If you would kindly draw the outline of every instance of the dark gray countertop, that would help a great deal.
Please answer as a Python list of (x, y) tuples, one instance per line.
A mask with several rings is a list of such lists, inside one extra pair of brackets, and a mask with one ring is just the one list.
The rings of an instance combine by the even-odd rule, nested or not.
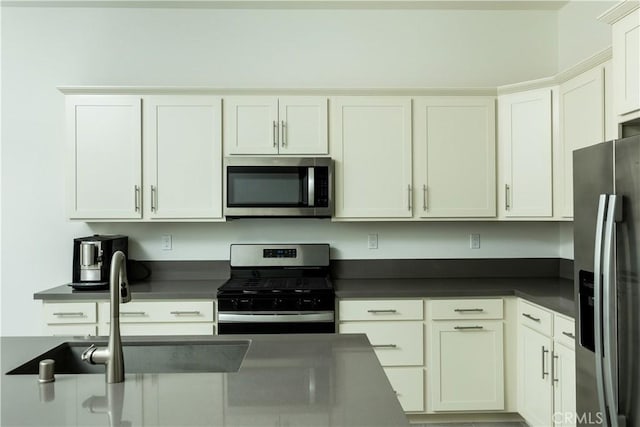
[[(215, 299), (217, 290), (227, 279), (212, 279), (208, 280), (154, 280), (135, 283), (130, 284), (130, 289), (133, 300), (176, 299)], [(34, 299), (51, 301), (60, 300), (109, 300), (109, 292), (106, 290), (74, 290), (70, 285), (62, 285), (53, 288), (38, 292), (34, 294)]]
[[(517, 296), (571, 317), (575, 315), (573, 288), (573, 280), (558, 278), (524, 278), (520, 277), (510, 278), (439, 278), (363, 279), (333, 279), (337, 298), (409, 298), (448, 297)], [(217, 288), (224, 283), (226, 279), (213, 279), (211, 280), (159, 280), (143, 282), (131, 285), (132, 300), (184, 299), (215, 299)], [(107, 290), (99, 291), (73, 290), (69, 285), (63, 285), (34, 294), (34, 299), (52, 301), (85, 300), (108, 300), (109, 296)]]
[(568, 279), (556, 278), (524, 278), (520, 277), (512, 278), (456, 278), (394, 279), (339, 279), (333, 280), (337, 298), (406, 298), (451, 297), (516, 296), (524, 298), (532, 302), (571, 317), (575, 317), (573, 281)]
[[(126, 374), (124, 384), (107, 385), (103, 374), (57, 375), (54, 383), (38, 384), (36, 375), (6, 375), (7, 371), (71, 338), (57, 337), (4, 337), (0, 340), (2, 376), (1, 426), (51, 426), (170, 425), (263, 426), (286, 425), (343, 426), (409, 426), (408, 421), (376, 356), (365, 335), (316, 334), (312, 335), (276, 335), (205, 337), (197, 338), (215, 341), (251, 339), (251, 343), (239, 371), (234, 373), (196, 373)], [(158, 341), (157, 337), (132, 338), (126, 336), (123, 341), (136, 340)], [(94, 339), (72, 338), (88, 346)], [(182, 341), (179, 337), (163, 337), (162, 340)]]

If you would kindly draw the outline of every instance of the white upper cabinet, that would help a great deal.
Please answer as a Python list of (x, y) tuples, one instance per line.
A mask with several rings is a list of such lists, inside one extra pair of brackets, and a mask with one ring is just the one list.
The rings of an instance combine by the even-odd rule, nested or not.
[(562, 178), (563, 202), (561, 213), (562, 217), (573, 217), (573, 151), (582, 148), (599, 143), (605, 140), (605, 104), (604, 75), (605, 69), (604, 65), (590, 70), (560, 85), (560, 138), (563, 172)]
[(331, 152), (335, 167), (335, 218), (406, 218), (412, 216), (411, 151), (411, 99), (407, 97), (394, 97), (357, 96), (331, 98)]
[(467, 97), (448, 96), (444, 97), (415, 97), (414, 130), (414, 201), (416, 216), (424, 218), (433, 217), (441, 218), (466, 217), (494, 217), (496, 213), (495, 180), (495, 97)]
[(498, 146), (498, 156), (500, 168), (498, 183), (500, 198), (498, 205), (501, 217), (549, 217), (553, 216), (552, 133), (552, 88), (546, 88), (499, 96), (498, 101), (498, 121), (499, 125)]
[(328, 155), (327, 124), (327, 97), (303, 96), (278, 97), (264, 96), (237, 96), (224, 98), (225, 134), (225, 155)]
[(184, 96), (167, 95), (144, 97), (144, 128), (145, 166), (144, 211), (151, 219), (166, 218), (222, 218), (221, 109), (221, 97), (200, 95)]
[(69, 166), (68, 187), (68, 214), (71, 219), (138, 219), (142, 216), (140, 195), (141, 189), (141, 98), (136, 96), (120, 96), (116, 95), (94, 96), (79, 95), (66, 97), (67, 138)]
[[(625, 16), (613, 24), (612, 31), (613, 64), (614, 80), (614, 95), (615, 111), (618, 116), (640, 112), (640, 8)], [(619, 118), (621, 123), (627, 119)]]

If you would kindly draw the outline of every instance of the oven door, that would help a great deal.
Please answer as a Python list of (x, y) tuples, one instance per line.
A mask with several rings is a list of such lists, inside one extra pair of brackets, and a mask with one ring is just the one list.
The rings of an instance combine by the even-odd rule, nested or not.
[(320, 312), (218, 312), (218, 335), (231, 334), (267, 334), (296, 333), (335, 333), (335, 320), (333, 311), (324, 311)]
[(229, 217), (274, 216), (306, 216), (327, 217), (331, 216), (332, 210), (330, 192), (330, 179), (331, 159), (319, 158), (225, 158), (225, 191), (224, 214)]

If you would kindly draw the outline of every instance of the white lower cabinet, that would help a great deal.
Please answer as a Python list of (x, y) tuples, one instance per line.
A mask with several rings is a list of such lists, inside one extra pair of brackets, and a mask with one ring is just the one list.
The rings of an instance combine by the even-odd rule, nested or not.
[(424, 368), (420, 367), (386, 367), (384, 370), (400, 403), (404, 410), (409, 412), (414, 411), (422, 411), (424, 408)]
[[(146, 301), (132, 302), (120, 305), (120, 326), (122, 335), (215, 335), (215, 307), (213, 301), (200, 300), (202, 301)], [(110, 303), (101, 301), (98, 305), (99, 324), (98, 329), (99, 335), (108, 335), (110, 326)]]
[(424, 412), (424, 343), (423, 300), (373, 300), (343, 300), (338, 302), (339, 333), (363, 333), (367, 335), (404, 410), (408, 412)]
[(575, 357), (574, 342), (574, 320), (530, 303), (520, 300), (518, 308), (518, 411), (530, 426), (557, 426), (568, 427), (576, 425)]
[(60, 336), (95, 336), (97, 332), (97, 311), (96, 302), (73, 302), (66, 301), (62, 302), (43, 302), (43, 316), (45, 324), (44, 331), (45, 335)]
[[(135, 301), (120, 305), (120, 323), (121, 335), (216, 335), (215, 300), (150, 300), (148, 301)], [(110, 303), (106, 301), (75, 302), (71, 301), (53, 302), (44, 301), (43, 306), (45, 324), (44, 331), (45, 335), (64, 336), (108, 336), (110, 329)]]
[[(502, 299), (493, 300), (433, 300), (428, 302), (428, 311), (430, 315), (430, 346), (428, 359), (430, 400), (434, 411), (504, 410), (505, 406), (504, 389), (504, 337), (502, 315)], [(499, 316), (499, 320), (486, 320), (487, 316), (491, 318)], [(446, 311), (451, 311), (451, 316), (446, 315)], [(455, 309), (456, 304), (461, 307)]]

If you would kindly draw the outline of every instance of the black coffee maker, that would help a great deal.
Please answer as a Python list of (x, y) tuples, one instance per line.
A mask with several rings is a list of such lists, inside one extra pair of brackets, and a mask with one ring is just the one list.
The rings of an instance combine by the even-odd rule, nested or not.
[(128, 237), (120, 235), (93, 235), (93, 236), (78, 238), (74, 239), (73, 260), (73, 277), (71, 286), (75, 289), (91, 290), (104, 289), (108, 289), (111, 261), (113, 254), (118, 251), (122, 251), (128, 259)]

